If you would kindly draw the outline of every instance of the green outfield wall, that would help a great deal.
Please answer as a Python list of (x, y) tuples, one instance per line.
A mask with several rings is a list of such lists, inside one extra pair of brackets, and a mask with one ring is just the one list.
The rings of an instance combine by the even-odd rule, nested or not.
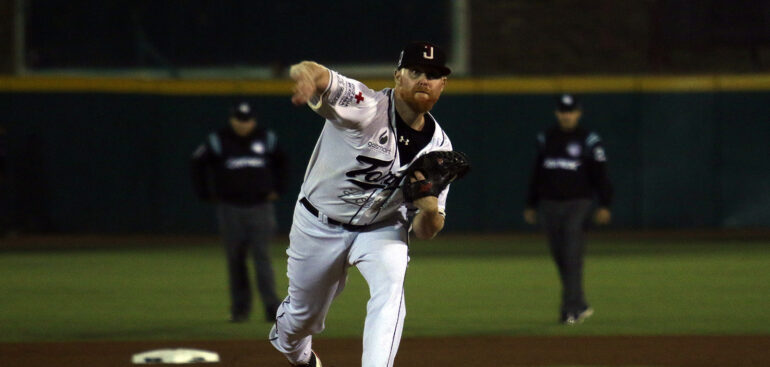
[[(611, 178), (615, 187), (614, 226), (620, 228), (770, 227), (770, 76), (758, 76), (667, 78), (624, 77), (604, 78), (547, 78), (471, 80), (453, 80), (433, 112), (459, 150), (468, 152), (474, 166), (472, 173), (453, 187), (448, 203), (447, 231), (507, 231), (527, 228), (520, 219), (534, 152), (535, 134), (553, 123), (554, 96), (562, 90), (581, 93), (585, 110), (583, 125), (598, 132), (606, 144)], [(279, 202), (279, 222), (284, 231), (290, 226), (291, 214), (306, 164), (322, 126), (322, 119), (305, 107), (292, 107), (287, 94), (291, 86), (285, 81), (151, 81), (120, 79), (0, 78), (0, 123), (6, 130), (8, 165), (3, 186), (3, 214), (11, 226), (21, 230), (55, 232), (214, 232), (214, 211), (194, 198), (189, 180), (189, 155), (210, 131), (226, 123), (226, 109), (236, 98), (245, 98), (256, 104), (260, 122), (276, 131), (291, 159), (290, 191)], [(375, 88), (389, 85), (388, 80), (369, 81)]]

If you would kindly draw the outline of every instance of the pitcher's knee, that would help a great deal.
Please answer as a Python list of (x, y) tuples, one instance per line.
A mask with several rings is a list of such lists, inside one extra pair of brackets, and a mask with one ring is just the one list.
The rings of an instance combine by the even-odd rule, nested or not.
[(389, 303), (400, 302), (402, 297), (403, 289), (402, 283), (390, 283), (392, 284), (382, 285), (378, 286), (375, 288), (370, 289), (371, 294), (371, 298), (370, 302), (381, 304), (385, 304)]

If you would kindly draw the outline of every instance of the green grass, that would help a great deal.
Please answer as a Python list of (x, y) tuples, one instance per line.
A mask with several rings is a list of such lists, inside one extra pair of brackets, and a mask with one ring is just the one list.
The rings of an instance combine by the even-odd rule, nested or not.
[[(454, 237), (412, 244), (407, 279), (407, 318), (404, 336), (481, 335), (760, 334), (770, 334), (770, 241), (687, 241), (591, 240), (586, 260), (586, 294), (596, 313), (586, 324), (571, 328), (556, 324), (560, 288), (555, 269), (548, 256), (543, 239)], [(119, 340), (152, 339), (156, 340), (264, 338), (270, 325), (261, 321), (261, 311), (247, 324), (226, 323), (228, 309), (224, 259), (218, 244), (190, 246), (178, 243), (154, 243), (131, 247), (9, 251), (0, 252), (0, 341)], [(368, 292), (366, 284), (356, 270), (351, 270), (347, 287), (333, 305), (326, 324), (325, 337), (361, 336)], [(275, 244), (273, 254), (279, 290), (286, 292), (284, 244)]]

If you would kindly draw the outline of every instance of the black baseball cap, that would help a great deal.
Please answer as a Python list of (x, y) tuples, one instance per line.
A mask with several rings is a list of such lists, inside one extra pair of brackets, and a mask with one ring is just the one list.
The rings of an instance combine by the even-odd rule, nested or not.
[(451, 73), (451, 69), (446, 66), (446, 55), (437, 45), (427, 42), (412, 42), (405, 47), (401, 52), (398, 62), (397, 70), (403, 68), (408, 68), (414, 66), (420, 66), (433, 68), (439, 71), (443, 77)]
[(252, 108), (248, 102), (242, 101), (233, 105), (230, 110), (230, 115), (236, 119), (240, 121), (246, 121), (257, 118)]
[(564, 112), (572, 111), (581, 109), (580, 101), (577, 97), (571, 94), (563, 94), (558, 98), (557, 105), (557, 110)]

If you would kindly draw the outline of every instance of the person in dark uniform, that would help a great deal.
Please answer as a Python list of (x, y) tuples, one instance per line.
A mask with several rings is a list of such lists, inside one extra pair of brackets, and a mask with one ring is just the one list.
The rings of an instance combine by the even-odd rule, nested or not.
[(240, 102), (231, 109), (229, 125), (211, 133), (193, 154), (191, 167), (192, 179), (196, 193), (201, 200), (216, 203), (220, 230), (226, 250), (231, 302), (231, 322), (242, 322), (248, 320), (251, 309), (252, 297), (246, 262), (247, 253), (251, 254), (255, 268), (258, 289), (264, 306), (266, 321), (274, 321), (280, 300), (276, 293), (274, 275), (269, 256), (269, 241), (274, 233), (276, 222), (273, 203), (284, 190), (287, 171), (287, 162), (274, 133), (258, 125), (255, 113), (247, 102)]
[(584, 225), (594, 206), (593, 199), (598, 199), (598, 208), (594, 213), (594, 221), (598, 224), (608, 224), (611, 218), (610, 206), (612, 197), (612, 187), (607, 174), (606, 155), (602, 142), (597, 134), (578, 126), (582, 111), (579, 101), (574, 95), (564, 94), (559, 98), (555, 112), (558, 123), (537, 136), (537, 153), (532, 174), (524, 217), (526, 223), (535, 224), (538, 220), (538, 211), (548, 237), (551, 254), (557, 266), (562, 286), (562, 298), (560, 322), (569, 325), (580, 323), (593, 314), (593, 310), (584, 299), (583, 286)]

